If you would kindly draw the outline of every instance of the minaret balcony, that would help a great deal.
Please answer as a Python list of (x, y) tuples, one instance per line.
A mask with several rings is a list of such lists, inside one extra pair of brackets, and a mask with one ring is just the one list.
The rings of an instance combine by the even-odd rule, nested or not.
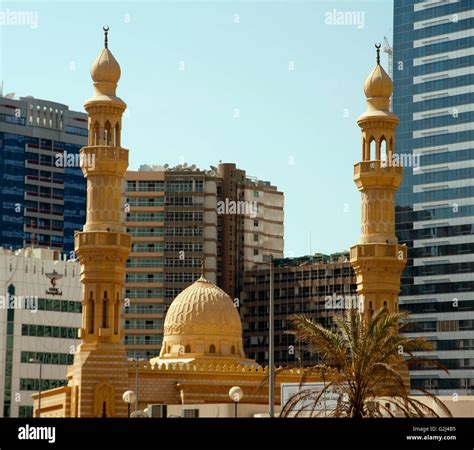
[(90, 248), (100, 249), (106, 247), (120, 247), (131, 248), (131, 236), (125, 233), (93, 231), (95, 232), (76, 232), (75, 237), (75, 246), (76, 250), (80, 247), (81, 249)]
[(101, 145), (99, 146), (87, 146), (82, 148), (80, 152), (80, 156), (84, 162), (81, 167), (85, 175), (91, 174), (96, 175), (123, 176), (128, 166), (128, 158), (129, 150), (119, 147)]
[(358, 261), (378, 259), (383, 260), (391, 260), (395, 259), (400, 261), (401, 263), (405, 264), (407, 259), (407, 246), (396, 243), (373, 243), (369, 244), (360, 244), (350, 247), (350, 259), (351, 263)]
[(369, 186), (378, 187), (386, 187), (390, 189), (397, 189), (400, 184), (402, 179), (403, 167), (392, 161), (393, 162), (382, 160), (372, 160), (368, 161), (363, 161), (354, 165), (354, 180), (359, 190)]

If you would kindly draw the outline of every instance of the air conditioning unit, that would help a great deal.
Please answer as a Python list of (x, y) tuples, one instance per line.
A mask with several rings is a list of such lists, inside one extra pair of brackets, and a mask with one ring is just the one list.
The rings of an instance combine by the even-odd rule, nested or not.
[(181, 412), (181, 417), (184, 418), (199, 418), (199, 409), (183, 409)]
[(151, 418), (167, 418), (167, 405), (163, 404), (150, 404), (145, 410), (145, 411), (148, 415)]

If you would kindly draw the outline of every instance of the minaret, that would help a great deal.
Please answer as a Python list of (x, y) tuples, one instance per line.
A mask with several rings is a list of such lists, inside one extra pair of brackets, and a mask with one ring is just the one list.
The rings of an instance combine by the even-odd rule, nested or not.
[(75, 240), (76, 253), (81, 265), (81, 281), (83, 285), (83, 312), (80, 333), (81, 343), (78, 348), (71, 372), (73, 389), (71, 401), (71, 417), (126, 416), (125, 405), (121, 399), (123, 393), (127, 388), (128, 375), (126, 353), (123, 343), (123, 331), (121, 325), (121, 316), (126, 260), (130, 252), (131, 240), (124, 227), (121, 209), (121, 183), (128, 165), (128, 151), (120, 146), (122, 118), (126, 105), (116, 94), (116, 89), (121, 73), (119, 65), (109, 49), (107, 37), (108, 29), (104, 27), (106, 45), (91, 66), (91, 76), (94, 82), (94, 95), (84, 103), (88, 116), (89, 144), (81, 150), (82, 170), (87, 180), (87, 216), (83, 231), (76, 233)]
[(361, 309), (366, 320), (370, 317), (373, 312), (385, 306), (390, 311), (398, 311), (398, 296), (400, 289), (400, 275), (406, 263), (406, 246), (399, 244), (395, 233), (395, 216), (394, 197), (402, 179), (402, 167), (397, 164), (394, 158), (395, 131), (400, 119), (388, 110), (392, 89), (392, 81), (380, 64), (380, 45), (376, 45), (377, 51), (376, 65), (365, 81), (364, 90), (367, 100), (367, 111), (360, 116), (357, 122), (362, 131), (362, 161), (354, 165), (354, 179), (362, 198), (361, 236), (358, 244), (352, 247), (350, 252), (351, 262), (357, 277), (357, 290)]

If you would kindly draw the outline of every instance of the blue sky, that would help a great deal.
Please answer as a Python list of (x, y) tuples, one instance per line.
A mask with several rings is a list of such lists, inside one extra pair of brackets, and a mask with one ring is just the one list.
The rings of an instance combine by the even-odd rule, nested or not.
[[(392, 35), (393, 1), (202, 1), (72, 2), (68, 1), (2, 2), (0, 10), (37, 12), (37, 26), (0, 25), (1, 53), (0, 68), (6, 91), (65, 103), (72, 109), (83, 110), (83, 102), (93, 94), (89, 68), (103, 45), (102, 25), (109, 24), (109, 47), (123, 68), (118, 94), (130, 107), (124, 122), (122, 143), (130, 152), (130, 168), (135, 169), (141, 164), (177, 164), (183, 161), (206, 168), (219, 162), (235, 162), (250, 175), (270, 181), (285, 193), (285, 252), (288, 257), (317, 252), (327, 253), (347, 249), (359, 239), (360, 197), (353, 181), (353, 164), (361, 159), (360, 134), (356, 119), (366, 109), (362, 83), (375, 64), (374, 43)], [(359, 23), (331, 24), (329, 19), (342, 12), (357, 12)], [(386, 65), (384, 53), (381, 62)]]

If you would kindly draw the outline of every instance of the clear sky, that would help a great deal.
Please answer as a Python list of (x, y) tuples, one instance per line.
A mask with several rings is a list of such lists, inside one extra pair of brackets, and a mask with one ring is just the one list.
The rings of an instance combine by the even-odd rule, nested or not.
[[(0, 67), (5, 91), (65, 103), (72, 109), (83, 110), (83, 102), (93, 94), (89, 68), (103, 45), (102, 25), (110, 25), (109, 46), (123, 69), (118, 94), (129, 106), (129, 115), (124, 119), (122, 144), (130, 150), (130, 168), (135, 169), (141, 164), (177, 164), (184, 161), (204, 169), (219, 162), (235, 162), (250, 175), (270, 181), (285, 193), (285, 252), (288, 257), (318, 252), (329, 253), (348, 248), (357, 241), (360, 229), (360, 197), (353, 180), (353, 164), (361, 159), (360, 134), (356, 119), (365, 109), (363, 82), (375, 64), (374, 43), (392, 36), (393, 4), (391, 0), (355, 1), (137, 1), (72, 2), (64, 1), (0, 2), (0, 12), (23, 11), (36, 13), (37, 21), (25, 26), (8, 23), (0, 26), (1, 52)], [(343, 24), (336, 23), (340, 13), (350, 13)], [(384, 53), (381, 62), (386, 65)]]

